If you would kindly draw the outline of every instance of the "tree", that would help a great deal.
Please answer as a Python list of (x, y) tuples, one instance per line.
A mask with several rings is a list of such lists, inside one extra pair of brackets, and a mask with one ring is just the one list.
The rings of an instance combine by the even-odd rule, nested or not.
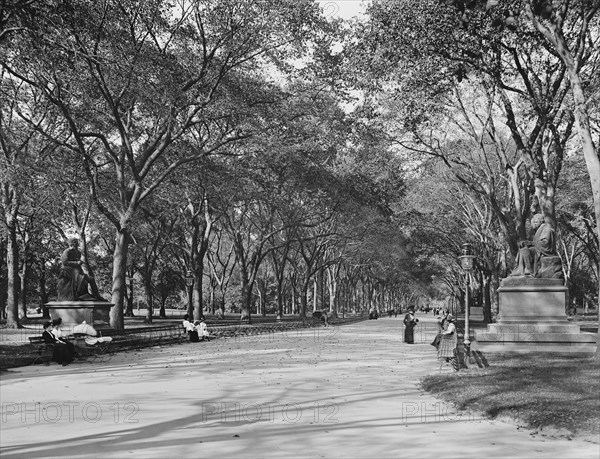
[[(511, 29), (532, 31), (535, 38), (542, 41), (550, 53), (558, 57), (565, 67), (573, 100), (573, 112), (576, 123), (576, 128), (587, 167), (594, 203), (597, 236), (600, 241), (600, 156), (592, 137), (592, 130), (588, 105), (591, 96), (586, 90), (587, 82), (593, 79), (599, 70), (585, 65), (589, 61), (595, 62), (598, 51), (598, 36), (600, 0), (567, 1), (561, 2), (550, 0), (531, 0), (502, 2), (502, 5), (493, 5), (499, 2), (487, 2), (488, 9), (485, 13), (475, 7), (477, 2), (469, 3), (461, 0), (456, 3), (456, 7), (463, 12), (466, 27), (481, 27), (477, 21), (473, 24), (467, 12), (471, 13), (475, 18), (484, 14), (497, 22), (502, 15), (506, 17), (499, 25), (510, 25)], [(595, 355), (596, 362), (600, 362), (600, 344)], [(598, 290), (600, 299), (600, 278), (598, 278)], [(597, 335), (600, 343), (600, 328)]]
[[(230, 1), (191, 2), (181, 9), (158, 0), (149, 2), (114, 0), (100, 3), (81, 0), (53, 5), (38, 4), (35, 24), (26, 23), (17, 16), (11, 17), (7, 27), (24, 29), (3, 42), (5, 59), (1, 64), (13, 77), (40, 91), (58, 110), (69, 128), (71, 139), (60, 143), (78, 153), (85, 168), (97, 209), (117, 228), (113, 266), (111, 326), (123, 328), (123, 287), (133, 219), (143, 202), (183, 165), (220, 151), (225, 145), (247, 138), (253, 132), (251, 108), (260, 106), (261, 98), (252, 98), (254, 88), (264, 86), (264, 79), (259, 77), (264, 61), (283, 62), (287, 52), (298, 48), (320, 24), (319, 10), (311, 3)], [(110, 186), (102, 189), (100, 176), (107, 176)]]
[[(47, 104), (40, 96), (39, 91), (33, 90), (13, 78), (5, 71), (0, 71), (1, 82), (0, 91), (0, 144), (2, 152), (0, 159), (0, 208), (3, 214), (2, 235), (6, 242), (6, 254), (7, 298), (6, 302), (7, 322), (8, 327), (20, 327), (18, 307), (19, 277), (19, 245), (18, 241), (19, 225), (26, 220), (30, 222), (36, 212), (43, 208), (35, 205), (41, 201), (34, 195), (44, 196), (42, 171), (44, 171), (48, 156), (57, 150), (57, 143), (40, 134), (38, 130), (41, 126), (58, 136), (62, 136), (61, 124), (57, 122)], [(27, 260), (23, 260), (23, 269), (26, 274)], [(24, 118), (24, 114), (28, 114), (29, 124)]]
[[(211, 244), (211, 250), (209, 250), (207, 258), (210, 269), (211, 289), (215, 289), (217, 285), (220, 293), (220, 301), (219, 316), (223, 318), (225, 311), (226, 293), (236, 265), (234, 253), (234, 247), (232, 243), (226, 236), (226, 232), (224, 228), (218, 227), (213, 233)], [(215, 310), (214, 297), (211, 293), (211, 308), (214, 314)]]
[(263, 191), (256, 189), (252, 183), (240, 188), (240, 190), (245, 196), (238, 195), (232, 200), (224, 217), (224, 224), (229, 234), (236, 254), (236, 260), (239, 270), (241, 285), (241, 320), (250, 320), (250, 311), (252, 290), (260, 267), (264, 259), (270, 252), (275, 250), (277, 246), (269, 246), (269, 242), (279, 233), (285, 230), (287, 224), (280, 221), (272, 208), (277, 206), (272, 196), (268, 200)]

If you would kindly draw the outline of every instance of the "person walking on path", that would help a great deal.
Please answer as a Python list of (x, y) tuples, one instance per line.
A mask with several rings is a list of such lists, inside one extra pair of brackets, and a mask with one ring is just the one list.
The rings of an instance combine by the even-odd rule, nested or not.
[(441, 361), (439, 369), (440, 371), (445, 364), (450, 364), (456, 372), (458, 369), (458, 363), (456, 358), (457, 336), (455, 322), (455, 320), (450, 313), (442, 323), (444, 328), (441, 334), (441, 338), (438, 350), (438, 357)]
[(414, 327), (418, 324), (418, 319), (414, 315), (414, 307), (410, 307), (407, 313), (404, 318), (405, 331), (404, 332), (404, 342), (408, 344), (414, 344)]

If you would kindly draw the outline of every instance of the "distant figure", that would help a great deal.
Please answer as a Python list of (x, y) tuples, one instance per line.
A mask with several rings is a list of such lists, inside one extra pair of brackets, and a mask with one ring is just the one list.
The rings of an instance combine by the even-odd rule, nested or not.
[(418, 324), (418, 319), (414, 315), (414, 307), (410, 307), (408, 310), (403, 322), (405, 326), (404, 338), (404, 342), (408, 344), (414, 344), (414, 327)]
[(318, 311), (314, 311), (312, 315), (313, 319), (320, 319), (323, 323), (326, 328), (329, 324), (329, 317), (327, 311), (323, 310), (316, 310)]
[[(94, 279), (83, 272), (82, 267), (81, 253), (79, 250), (79, 241), (76, 237), (69, 240), (69, 247), (63, 253), (61, 257), (62, 266), (59, 275), (59, 279), (57, 285), (58, 301), (97, 300), (102, 300), (98, 292)], [(88, 290), (88, 284), (92, 289), (92, 296)]]

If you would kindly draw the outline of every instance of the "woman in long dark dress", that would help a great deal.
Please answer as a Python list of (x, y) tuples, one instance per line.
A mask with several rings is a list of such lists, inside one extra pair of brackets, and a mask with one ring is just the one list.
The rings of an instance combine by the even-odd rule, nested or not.
[(73, 361), (74, 349), (73, 344), (58, 338), (52, 333), (53, 326), (52, 322), (46, 322), (44, 325), (44, 329), (42, 336), (45, 344), (54, 344), (53, 351), (53, 355), (52, 360), (65, 366)]
[(414, 308), (409, 308), (409, 309), (403, 321), (405, 326), (404, 338), (404, 342), (408, 344), (414, 344), (414, 328), (418, 322), (418, 319), (414, 315)]

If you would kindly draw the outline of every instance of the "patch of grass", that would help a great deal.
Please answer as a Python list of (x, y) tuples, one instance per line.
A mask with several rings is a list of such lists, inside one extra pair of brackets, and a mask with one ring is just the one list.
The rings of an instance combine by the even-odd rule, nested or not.
[(37, 355), (37, 354), (33, 346), (28, 344), (14, 345), (1, 344), (0, 347), (0, 370), (21, 366), (29, 365), (33, 363)]
[(554, 428), (562, 431), (566, 430), (576, 436), (588, 437), (597, 443), (600, 435), (600, 366), (588, 358), (581, 358), (559, 355), (511, 355), (491, 354), (487, 356), (490, 366), (484, 369), (473, 368), (450, 374), (429, 375), (420, 382), (424, 389), (454, 403), (461, 409), (469, 408), (483, 412), (492, 418), (507, 417), (524, 426), (537, 429)]

